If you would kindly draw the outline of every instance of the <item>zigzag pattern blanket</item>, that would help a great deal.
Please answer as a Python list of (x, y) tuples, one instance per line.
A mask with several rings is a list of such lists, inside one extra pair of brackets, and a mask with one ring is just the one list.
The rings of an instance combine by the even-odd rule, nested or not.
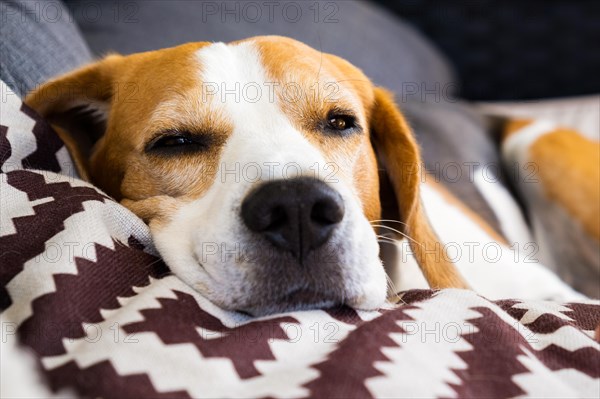
[(64, 389), (85, 397), (441, 397), (479, 398), (486, 397), (600, 397), (600, 347), (592, 335), (600, 320), (600, 302), (560, 303), (512, 300), (490, 301), (467, 290), (416, 290), (400, 293), (398, 304), (375, 312), (361, 312), (346, 308), (295, 312), (256, 319), (217, 308), (170, 273), (153, 248), (148, 228), (142, 221), (94, 187), (74, 177), (68, 153), (52, 129), (4, 86), (0, 128), (1, 200), (0, 265), (0, 302), (3, 340), (16, 337), (22, 348), (29, 348), (38, 363), (29, 371), (41, 373), (47, 386), (55, 391)]

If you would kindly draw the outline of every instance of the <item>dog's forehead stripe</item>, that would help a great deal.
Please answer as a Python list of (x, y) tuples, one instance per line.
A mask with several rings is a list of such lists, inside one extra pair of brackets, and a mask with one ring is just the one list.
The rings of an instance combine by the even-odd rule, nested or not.
[[(248, 41), (230, 44), (216, 43), (198, 50), (196, 56), (200, 64), (200, 83), (204, 94), (211, 91), (209, 106), (220, 111), (233, 124), (233, 134), (229, 137), (227, 146), (230, 151), (224, 151), (222, 162), (227, 162), (231, 160), (264, 163), (273, 161), (282, 162), (296, 162), (305, 167), (310, 162), (321, 162), (323, 158), (320, 150), (309, 142), (299, 130), (295, 128), (290, 120), (280, 106), (278, 97), (272, 93), (273, 81), (262, 63), (260, 51), (254, 42)], [(255, 91), (250, 93), (249, 86), (261, 91), (257, 96)], [(298, 151), (304, 151), (303, 156), (298, 155)]]
[(263, 88), (268, 81), (257, 50), (249, 41), (235, 44), (214, 43), (197, 51), (196, 56), (200, 64), (200, 79), (202, 97), (210, 102), (210, 106), (225, 111), (225, 116), (231, 119), (236, 124), (242, 123), (257, 130), (263, 128), (268, 119), (280, 116), (275, 102), (269, 103), (269, 97), (261, 94), (253, 97), (249, 100), (247, 92), (251, 86)]
[[(199, 50), (196, 54), (201, 66), (200, 76), (202, 95), (210, 97), (212, 106), (219, 106), (229, 112), (229, 117), (236, 119), (243, 115), (244, 123), (257, 127), (265, 123), (268, 119), (281, 115), (273, 98), (270, 98), (268, 91), (270, 83), (261, 61), (258, 49), (250, 41), (233, 44), (215, 43)], [(262, 112), (247, 112), (260, 110)]]

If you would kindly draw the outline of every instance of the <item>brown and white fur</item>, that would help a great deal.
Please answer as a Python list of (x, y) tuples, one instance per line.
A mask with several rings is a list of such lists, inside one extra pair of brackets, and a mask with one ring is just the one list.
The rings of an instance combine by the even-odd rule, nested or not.
[[(510, 287), (518, 277), (518, 267), (502, 271), (502, 264), (489, 267), (462, 267), (464, 278), (447, 256), (431, 224), (441, 223), (435, 229), (446, 241), (469, 224), (480, 230), (474, 237), (493, 240), (495, 236), (464, 213), (464, 206), (440, 191), (423, 184), (419, 149), (408, 126), (389, 92), (373, 85), (361, 71), (344, 60), (284, 37), (258, 37), (231, 43), (192, 43), (173, 48), (125, 56), (114, 55), (47, 83), (28, 96), (26, 102), (53, 123), (77, 163), (81, 176), (99, 186), (149, 224), (156, 246), (171, 270), (186, 282), (223, 308), (259, 314), (307, 306), (324, 306), (343, 303), (359, 309), (374, 309), (385, 303), (387, 282), (380, 257), (375, 225), (382, 219), (378, 161), (387, 172), (397, 199), (398, 224), (394, 227), (402, 237), (409, 237), (410, 250), (430, 288), (465, 288), (470, 285), (484, 294), (520, 294)], [(243, 200), (267, 181), (283, 180), (292, 176), (317, 178), (337, 192), (343, 200), (345, 214), (326, 243), (312, 252), (299, 264), (292, 256), (269, 245), (261, 236), (247, 229), (240, 217)], [(201, 142), (199, 150), (162, 153), (151, 148), (163, 136), (183, 134)], [(71, 114), (82, 107), (90, 109), (105, 123), (98, 138), (92, 137), (90, 125), (82, 124)], [(357, 126), (351, 132), (333, 133), (322, 128), (332, 114), (351, 115)], [(553, 287), (540, 295), (569, 295), (570, 291), (553, 274), (537, 270), (533, 278)], [(401, 287), (409, 289), (412, 279), (405, 276)], [(531, 277), (516, 285), (532, 286)], [(424, 191), (432, 205), (423, 207)], [(500, 281), (488, 276), (504, 276)]]

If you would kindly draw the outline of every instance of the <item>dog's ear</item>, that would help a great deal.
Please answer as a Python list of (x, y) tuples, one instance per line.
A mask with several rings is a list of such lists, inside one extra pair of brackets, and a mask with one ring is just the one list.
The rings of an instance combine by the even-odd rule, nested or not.
[(102, 136), (105, 132), (112, 99), (115, 94), (115, 75), (122, 56), (116, 55), (111, 55), (102, 60), (49, 81), (32, 91), (25, 99), (25, 103), (36, 111), (50, 122), (66, 145), (74, 161), (79, 174), (84, 180), (89, 180), (89, 160), (93, 146)]
[(422, 179), (421, 160), (418, 146), (407, 123), (395, 103), (392, 95), (384, 89), (376, 87), (374, 91), (374, 103), (371, 113), (370, 125), (371, 139), (378, 157), (385, 167), (396, 197), (398, 209), (402, 224), (402, 233), (406, 235), (416, 259), (427, 281), (432, 288), (465, 288), (468, 287), (456, 268), (448, 259), (442, 246), (432, 228), (422, 207), (419, 190)]

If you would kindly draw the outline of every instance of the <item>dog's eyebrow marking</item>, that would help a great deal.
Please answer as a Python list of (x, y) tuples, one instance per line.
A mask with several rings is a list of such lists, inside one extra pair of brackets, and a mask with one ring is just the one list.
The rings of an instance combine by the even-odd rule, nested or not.
[[(327, 58), (326, 54), (296, 42), (291, 42), (283, 38), (260, 38), (255, 41), (266, 73), (270, 79), (279, 83), (277, 94), (280, 100), (279, 104), (282, 110), (289, 118), (291, 122), (311, 140), (320, 134), (320, 125), (326, 123), (328, 115), (333, 108), (347, 109), (354, 116), (361, 125), (366, 125), (363, 115), (363, 105), (353, 86), (345, 82), (349, 78)], [(299, 92), (300, 96), (295, 96)]]
[(147, 130), (145, 136), (153, 138), (145, 142), (146, 147), (152, 140), (166, 132), (171, 131), (189, 133), (194, 136), (203, 135), (209, 135), (218, 139), (217, 141), (222, 143), (230, 134), (233, 129), (233, 124), (231, 120), (222, 109), (212, 107), (210, 101), (203, 101), (200, 99), (196, 89), (191, 89), (186, 93), (180, 93), (174, 98), (159, 103), (152, 113), (151, 117), (147, 126)]

